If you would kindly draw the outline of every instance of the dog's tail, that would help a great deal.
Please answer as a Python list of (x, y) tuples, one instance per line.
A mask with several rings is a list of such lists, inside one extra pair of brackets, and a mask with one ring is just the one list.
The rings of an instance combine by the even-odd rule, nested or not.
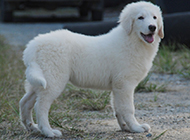
[(27, 68), (25, 74), (26, 74), (26, 78), (29, 83), (34, 86), (43, 86), (43, 87), (45, 90), (47, 86), (47, 82), (45, 78), (42, 70), (39, 65), (36, 61), (37, 47), (39, 44), (39, 40), (38, 42), (39, 37), (36, 37), (27, 44), (27, 48), (24, 50), (23, 55), (23, 59), (24, 63)]
[(26, 78), (29, 82), (31, 85), (36, 86), (43, 86), (44, 89), (46, 89), (47, 83), (42, 71), (39, 65), (35, 62), (31, 62), (27, 67), (25, 74), (26, 74)]

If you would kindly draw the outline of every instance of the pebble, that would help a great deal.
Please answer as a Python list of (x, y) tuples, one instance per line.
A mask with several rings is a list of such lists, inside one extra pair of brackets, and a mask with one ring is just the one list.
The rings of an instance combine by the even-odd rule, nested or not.
[(127, 139), (125, 140), (133, 140), (133, 137), (127, 137)]
[(147, 137), (152, 137), (152, 134), (150, 133), (145, 136)]

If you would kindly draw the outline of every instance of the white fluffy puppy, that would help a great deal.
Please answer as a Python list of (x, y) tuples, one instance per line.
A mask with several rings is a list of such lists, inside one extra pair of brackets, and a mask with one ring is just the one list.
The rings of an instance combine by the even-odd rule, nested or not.
[[(115, 111), (115, 115), (122, 130), (133, 132), (145, 132), (150, 130), (150, 126), (147, 124), (139, 124), (134, 115), (135, 113), (133, 96), (135, 88), (142, 79), (146, 76), (152, 65), (152, 62), (158, 50), (159, 42), (164, 35), (163, 30), (163, 23), (160, 8), (148, 2), (138, 2), (136, 3), (132, 3), (126, 6), (121, 13), (118, 26), (106, 34), (98, 36), (87, 36), (71, 32), (67, 30), (60, 30), (38, 36), (29, 42), (24, 52), (23, 60), (27, 68), (26, 71), (26, 86), (25, 84), (26, 93), (20, 101), (20, 116), (23, 124), (27, 130), (38, 131), (48, 137), (59, 137), (63, 134), (59, 130), (51, 129), (48, 119), (48, 115), (49, 109), (52, 103), (62, 92), (69, 81), (77, 86), (87, 88), (95, 88), (105, 90), (112, 90), (113, 94), (113, 107)], [(38, 125), (33, 122), (32, 111), (34, 103)]]

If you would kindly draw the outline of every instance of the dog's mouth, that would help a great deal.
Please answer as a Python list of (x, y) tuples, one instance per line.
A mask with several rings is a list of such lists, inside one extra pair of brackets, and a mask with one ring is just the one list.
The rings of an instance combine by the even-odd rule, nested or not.
[(146, 35), (142, 33), (141, 34), (141, 35), (146, 42), (151, 43), (154, 41), (154, 37), (152, 36), (155, 34), (151, 33)]

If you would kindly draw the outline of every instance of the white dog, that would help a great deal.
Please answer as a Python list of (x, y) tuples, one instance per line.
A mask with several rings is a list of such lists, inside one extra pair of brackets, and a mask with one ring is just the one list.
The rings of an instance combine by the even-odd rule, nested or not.
[[(71, 32), (67, 30), (60, 30), (42, 35), (40, 35), (29, 42), (24, 52), (23, 60), (27, 68), (26, 71), (26, 86), (25, 84), (26, 93), (20, 102), (20, 116), (23, 124), (27, 130), (38, 131), (48, 137), (59, 137), (63, 134), (59, 130), (51, 129), (48, 119), (48, 115), (49, 109), (52, 103), (61, 93), (64, 89), (68, 81), (79, 87), (100, 89), (105, 90), (112, 90), (113, 94), (113, 107), (115, 111), (115, 115), (122, 130), (133, 132), (146, 132), (150, 130), (150, 126), (147, 124), (139, 124), (134, 115), (135, 113), (133, 97), (135, 86), (146, 76), (152, 65), (152, 62), (158, 50), (160, 40), (164, 37), (163, 28), (163, 23), (160, 8), (148, 2), (138, 2), (127, 5), (123, 10), (120, 16), (119, 25), (108, 33), (100, 36), (87, 36)], [(34, 103), (38, 125), (33, 122), (32, 111)]]

